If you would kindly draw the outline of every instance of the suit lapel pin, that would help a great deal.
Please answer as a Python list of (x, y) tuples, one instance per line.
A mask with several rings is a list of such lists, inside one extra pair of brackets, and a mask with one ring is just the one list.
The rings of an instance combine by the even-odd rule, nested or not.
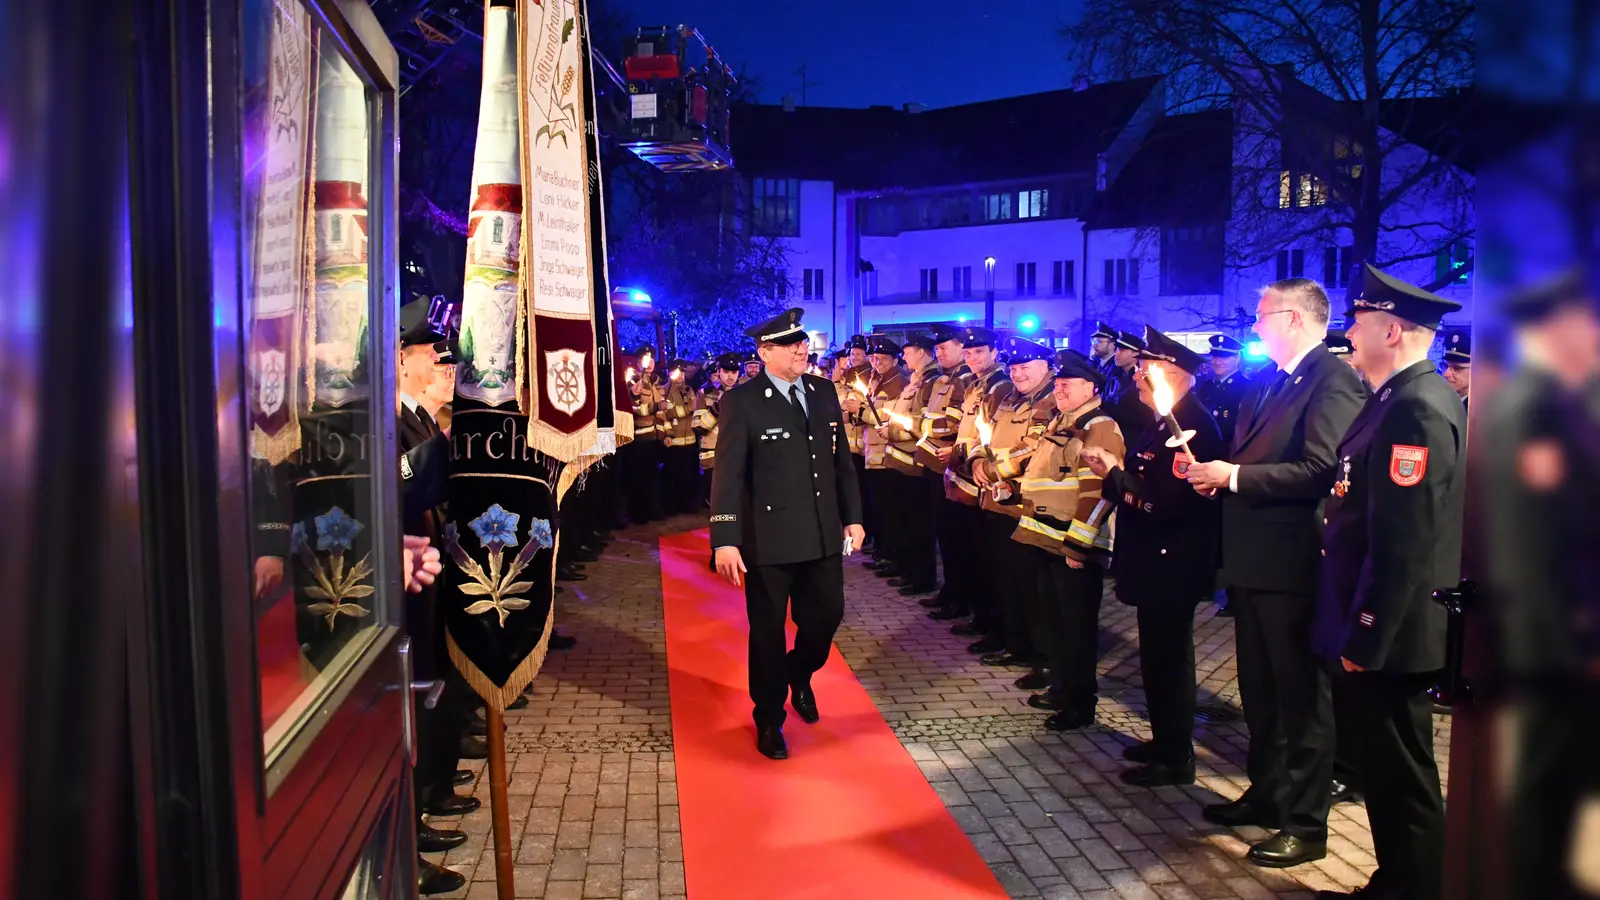
[(1384, 402), (1388, 399), (1391, 394), (1392, 390), (1391, 388), (1385, 388), (1382, 393), (1380, 397), (1380, 402)]
[(1303, 380), (1303, 376), (1295, 376), (1293, 383), (1297, 385)]
[(764, 393), (765, 397), (769, 398), (773, 396), (773, 392), (771, 388), (767, 388)]

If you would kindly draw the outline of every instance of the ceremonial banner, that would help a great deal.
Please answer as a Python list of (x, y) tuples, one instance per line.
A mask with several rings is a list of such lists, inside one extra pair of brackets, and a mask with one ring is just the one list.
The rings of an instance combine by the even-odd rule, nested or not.
[(369, 124), (365, 85), (336, 49), (325, 47), (318, 60), (313, 143), (315, 232), (314, 245), (315, 289), (305, 315), (307, 392), (311, 398), (311, 410), (301, 418), (302, 435), (290, 506), (293, 518), (290, 552), (296, 596), (298, 639), (312, 668), (325, 669), (355, 634), (372, 625), (373, 572), (370, 560), (376, 528), (370, 527), (372, 447), (368, 438), (372, 380), (367, 362), (368, 296), (367, 199)]
[[(466, 681), (494, 708), (503, 710), (536, 675), (544, 659), (553, 609), (554, 563), (557, 520), (554, 484), (561, 471), (560, 461), (545, 457), (529, 439), (529, 417), (523, 412), (530, 368), (519, 344), (523, 320), (521, 294), (529, 248), (529, 232), (523, 226), (524, 188), (518, 106), (517, 38), (515, 0), (490, 0), (485, 11), (483, 82), (474, 168), (456, 395), (451, 428), (451, 470), (447, 522), (441, 542), (447, 564), (439, 599), (445, 618), (449, 654)], [(593, 357), (593, 346), (570, 348), (573, 356)]]
[(592, 81), (585, 12), (582, 0), (523, 0), (519, 32), (522, 55), (521, 104), (523, 169), (527, 176), (523, 195), (529, 233), (527, 345), (530, 350), (529, 443), (539, 451), (569, 464), (605, 448), (599, 445), (595, 304), (610, 302), (604, 276), (603, 206), (593, 123)]
[(299, 406), (307, 400), (296, 376), (301, 364), (299, 324), (310, 286), (309, 259), (311, 236), (308, 227), (313, 59), (309, 15), (301, 4), (275, 5), (271, 12), (270, 55), (264, 132), (266, 139), (258, 165), (261, 174), (260, 205), (256, 213), (252, 266), (254, 309), (247, 362), (251, 380), (251, 454), (273, 466), (284, 463), (300, 446)]

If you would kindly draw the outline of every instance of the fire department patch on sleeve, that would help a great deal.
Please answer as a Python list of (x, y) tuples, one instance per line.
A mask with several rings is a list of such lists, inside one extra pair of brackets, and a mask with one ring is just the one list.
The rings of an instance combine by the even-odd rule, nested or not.
[(1359, 614), (1358, 621), (1364, 627), (1370, 628), (1374, 627), (1375, 621), (1375, 617), (1373, 613), (1369, 611), (1365, 611)]
[(1389, 473), (1392, 481), (1398, 486), (1409, 487), (1418, 484), (1424, 477), (1428, 455), (1428, 448), (1405, 445), (1393, 445)]
[(1174, 454), (1172, 462), (1172, 474), (1179, 479), (1186, 479), (1189, 469), (1192, 464), (1193, 460), (1188, 454), (1182, 452), (1178, 452)]

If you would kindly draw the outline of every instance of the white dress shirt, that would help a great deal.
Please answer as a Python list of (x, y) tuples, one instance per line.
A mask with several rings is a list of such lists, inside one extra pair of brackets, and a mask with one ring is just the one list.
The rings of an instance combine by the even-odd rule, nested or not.
[[(1288, 362), (1281, 370), (1282, 374), (1286, 377), (1292, 375), (1311, 351), (1322, 342), (1318, 341), (1310, 344)], [(1236, 464), (1231, 464), (1228, 485), (1230, 492), (1238, 493), (1237, 483), (1240, 466)]]

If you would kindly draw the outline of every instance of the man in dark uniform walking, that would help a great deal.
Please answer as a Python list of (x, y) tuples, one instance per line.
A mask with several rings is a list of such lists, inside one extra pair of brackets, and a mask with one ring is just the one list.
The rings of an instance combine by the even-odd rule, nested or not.
[[(716, 569), (728, 582), (745, 587), (749, 628), (749, 684), (759, 752), (772, 759), (788, 758), (782, 731), (786, 696), (804, 722), (816, 722), (820, 716), (809, 679), (827, 660), (844, 605), (841, 543), (845, 554), (860, 546), (864, 538), (861, 502), (837, 393), (829, 380), (807, 374), (807, 335), (801, 323), (802, 309), (796, 308), (746, 331), (757, 342), (764, 373), (727, 391), (722, 400), (710, 524)], [(794, 648), (786, 652), (786, 610), (798, 626)]]
[[(1350, 290), (1348, 334), (1360, 367), (1375, 389), (1339, 445), (1323, 534), (1323, 575), (1313, 634), (1313, 650), (1340, 665), (1349, 690), (1355, 762), (1364, 783), (1378, 869), (1358, 896), (1392, 900), (1439, 900), (1444, 854), (1444, 807), (1433, 747), (1432, 702), (1428, 695), (1445, 663), (1446, 613), (1432, 599), (1433, 591), (1458, 584), (1465, 498), (1467, 414), (1452, 388), (1438, 375), (1427, 355), (1443, 315), (1460, 310), (1460, 305), (1388, 276), (1367, 263)], [(1324, 890), (1318, 897), (1347, 896)]]
[[(1191, 463), (1220, 458), (1226, 451), (1216, 424), (1192, 391), (1195, 376), (1205, 363), (1199, 355), (1147, 325), (1143, 358), (1150, 373), (1140, 377), (1139, 395), (1148, 408), (1159, 411), (1162, 403), (1169, 403), (1170, 418), (1187, 434), (1189, 455), (1176, 441), (1168, 416), (1155, 419), (1156, 425), (1128, 442), (1125, 466), (1120, 466), (1103, 450), (1087, 448), (1083, 459), (1092, 472), (1104, 478), (1103, 496), (1116, 504), (1116, 545), (1113, 561), (1117, 598), (1137, 610), (1141, 669), (1153, 740), (1127, 748), (1123, 756), (1139, 765), (1122, 773), (1122, 781), (1134, 786), (1192, 784), (1195, 774), (1193, 739), (1196, 681), (1193, 634), (1194, 608), (1213, 592), (1221, 513), (1216, 499), (1197, 494), (1185, 480)], [(1155, 395), (1157, 382), (1169, 389), (1164, 399)]]

